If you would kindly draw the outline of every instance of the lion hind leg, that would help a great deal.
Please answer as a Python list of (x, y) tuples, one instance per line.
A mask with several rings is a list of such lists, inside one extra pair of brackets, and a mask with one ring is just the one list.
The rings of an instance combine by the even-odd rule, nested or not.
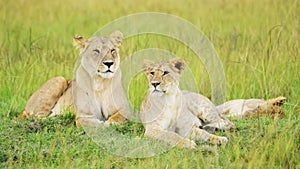
[(63, 114), (67, 112), (75, 112), (74, 107), (74, 99), (73, 94), (72, 81), (68, 81), (68, 87), (63, 94), (59, 99), (53, 108), (52, 107), (51, 114), (49, 116), (51, 117)]
[(31, 97), (27, 101), (25, 109), (21, 114), (18, 119), (23, 118), (27, 118), (31, 116), (37, 117), (41, 118), (46, 117), (51, 113), (51, 109), (54, 107), (58, 100), (67, 88), (68, 86), (68, 82), (62, 77), (54, 77), (45, 82), (38, 90), (33, 93)]
[(17, 120), (26, 119), (30, 117), (30, 113), (24, 110), (25, 111), (21, 111), (23, 112), (15, 119)]
[(204, 128), (207, 129), (212, 130), (210, 129), (217, 130), (230, 130), (234, 128), (235, 128), (234, 124), (224, 116), (221, 114), (219, 112), (215, 106), (213, 105), (208, 106), (206, 107), (201, 104), (194, 104), (193, 106), (189, 106), (189, 111), (194, 115), (200, 120), (202, 125), (206, 127)]

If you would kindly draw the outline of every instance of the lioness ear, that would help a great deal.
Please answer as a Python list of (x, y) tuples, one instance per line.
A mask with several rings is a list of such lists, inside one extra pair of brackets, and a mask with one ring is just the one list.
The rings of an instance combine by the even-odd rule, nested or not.
[(123, 33), (117, 30), (115, 31), (110, 34), (110, 38), (115, 47), (119, 48), (121, 45), (123, 38)]
[(180, 74), (181, 74), (185, 67), (185, 63), (183, 59), (179, 58), (176, 58), (172, 59), (168, 62), (171, 64), (171, 68), (176, 72)]
[(146, 71), (150, 69), (150, 68), (154, 66), (154, 62), (153, 62), (149, 60), (144, 60), (143, 63), (142, 67), (144, 71)]
[(75, 35), (73, 39), (73, 43), (75, 47), (79, 49), (83, 49), (87, 44), (87, 40), (85, 40), (82, 36), (78, 35)]

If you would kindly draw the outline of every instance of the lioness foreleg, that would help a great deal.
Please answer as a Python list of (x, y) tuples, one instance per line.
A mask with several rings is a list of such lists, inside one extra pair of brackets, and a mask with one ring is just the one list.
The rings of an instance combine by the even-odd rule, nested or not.
[(105, 122), (98, 119), (91, 116), (92, 117), (76, 117), (76, 126), (79, 127), (96, 127), (104, 123)]
[(108, 118), (109, 119), (105, 121), (106, 126), (107, 125), (110, 125), (122, 123), (126, 122), (128, 120), (120, 113), (118, 112), (114, 114)]
[(212, 144), (219, 145), (226, 144), (228, 143), (228, 139), (226, 137), (218, 136), (211, 134), (206, 131), (195, 126), (191, 129), (191, 138), (192, 140), (196, 140), (208, 142)]
[(197, 147), (196, 143), (192, 140), (183, 137), (174, 132), (160, 129), (146, 129), (145, 133), (145, 137), (146, 136), (157, 139), (163, 141), (164, 141), (168, 143), (172, 146), (176, 146), (175, 145), (181, 148), (184, 148), (196, 150), (197, 148)]

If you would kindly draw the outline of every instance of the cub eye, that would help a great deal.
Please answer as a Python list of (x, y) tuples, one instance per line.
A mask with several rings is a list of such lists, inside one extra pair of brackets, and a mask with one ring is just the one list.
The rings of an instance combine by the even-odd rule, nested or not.
[(150, 72), (151, 75), (155, 75), (154, 74), (153, 70), (152, 72)]
[(100, 54), (100, 50), (99, 49), (95, 49), (93, 50), (96, 54)]
[(170, 73), (168, 71), (164, 71), (163, 74), (164, 77), (166, 75)]

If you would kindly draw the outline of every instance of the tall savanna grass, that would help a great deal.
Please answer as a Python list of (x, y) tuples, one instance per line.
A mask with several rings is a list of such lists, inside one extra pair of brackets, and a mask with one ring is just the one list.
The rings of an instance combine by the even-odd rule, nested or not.
[[(299, 119), (300, 105), (300, 1), (295, 0), (279, 1), (266, 0), (260, 1), (251, 0), (243, 1), (236, 0), (230, 1), (205, 0), (197, 1), (190, 0), (166, 1), (153, 0), (149, 1), (119, 1), (115, 0), (109, 1), (55, 0), (51, 1), (25, 0), (1, 0), (0, 5), (0, 113), (1, 120), (0, 129), (0, 157), (1, 167), (14, 168), (112, 168), (299, 168), (300, 130)], [(60, 75), (72, 80), (78, 52), (72, 45), (72, 37), (77, 33), (87, 38), (107, 23), (122, 16), (139, 12), (166, 12), (186, 19), (198, 27), (208, 38), (213, 44), (223, 64), (226, 77), (226, 100), (242, 98), (258, 98), (267, 99), (282, 95), (288, 98), (287, 103), (283, 106), (287, 117), (278, 121), (267, 118), (243, 119), (232, 119), (239, 130), (234, 132), (216, 133), (222, 135), (226, 135), (229, 139), (228, 145), (217, 148), (219, 155), (208, 154), (200, 151), (196, 152), (175, 148), (164, 154), (150, 158), (138, 159), (132, 159), (115, 156), (99, 147), (89, 138), (83, 134), (83, 130), (74, 126), (73, 116), (69, 114), (61, 117), (38, 120), (34, 119), (18, 122), (13, 120), (25, 107), (26, 101), (35, 90), (49, 78)], [(184, 58), (194, 74), (199, 91), (207, 97), (211, 96), (210, 82), (205, 68), (192, 51), (182, 44), (172, 39), (155, 35), (145, 35), (126, 39), (123, 43), (121, 50), (122, 59), (129, 57), (132, 52), (146, 48), (162, 48)], [(141, 75), (133, 79), (128, 95), (131, 101), (137, 108), (142, 99), (146, 84), (145, 77)], [(143, 128), (138, 124), (131, 123), (120, 128), (133, 132), (137, 136), (142, 135)]]

